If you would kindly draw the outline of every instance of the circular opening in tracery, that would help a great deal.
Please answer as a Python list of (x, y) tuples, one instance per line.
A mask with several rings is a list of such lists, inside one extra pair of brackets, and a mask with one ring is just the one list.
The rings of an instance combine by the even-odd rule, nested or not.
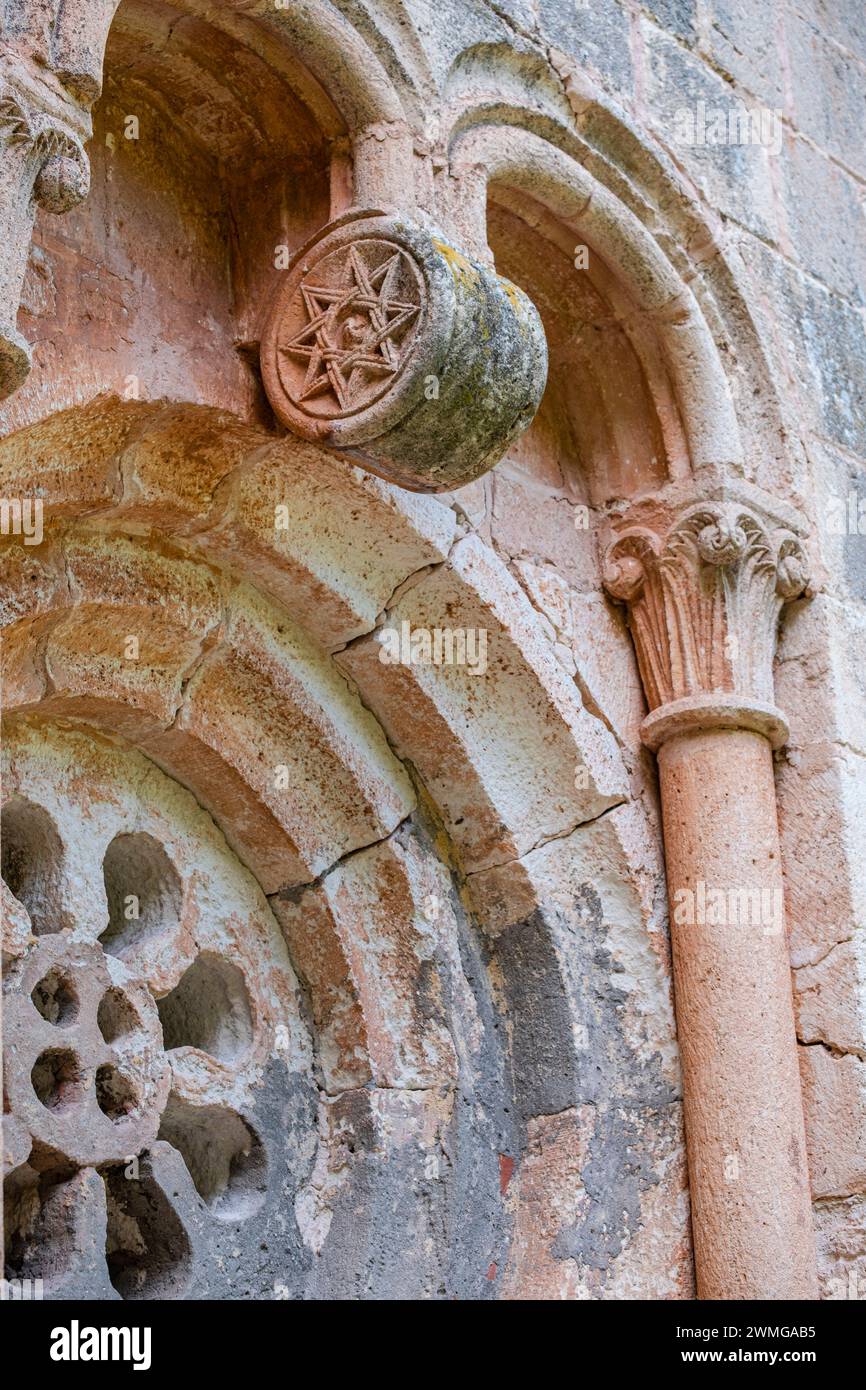
[(123, 956), (154, 936), (176, 925), (181, 912), (182, 892), (179, 876), (161, 844), (147, 833), (126, 833), (115, 836), (107, 850), (102, 864), (110, 923), (99, 938), (108, 954)]
[(141, 1023), (134, 1008), (121, 989), (113, 987), (104, 994), (99, 1004), (97, 1012), (97, 1023), (104, 1041), (109, 1044), (117, 1042), (135, 1032)]
[(133, 1087), (127, 1078), (112, 1064), (103, 1064), (96, 1071), (96, 1098), (99, 1108), (110, 1120), (117, 1122), (125, 1118), (135, 1109), (136, 1097)]
[(71, 1049), (53, 1048), (42, 1052), (31, 1070), (31, 1080), (36, 1096), (45, 1107), (52, 1110), (62, 1110), (80, 1100), (83, 1093), (83, 1076), (77, 1055)]
[(0, 831), (0, 858), (3, 880), (10, 891), (27, 910), (33, 932), (36, 936), (57, 933), (68, 924), (60, 902), (60, 886), (63, 855), (63, 845), (53, 821), (47, 811), (21, 797), (14, 797), (3, 807)]
[(55, 966), (41, 979), (31, 992), (31, 999), (43, 1019), (55, 1025), (64, 1026), (72, 1023), (78, 1017), (79, 1001), (71, 979)]
[(105, 1175), (107, 1214), (106, 1239), (106, 1257), (111, 1283), (123, 1299), (168, 1299), (182, 1296), (191, 1272), (191, 1254), (189, 1238), (179, 1215), (146, 1163), (141, 1179), (130, 1178), (123, 1167), (113, 1169)]
[(197, 1191), (217, 1218), (226, 1221), (244, 1220), (260, 1209), (266, 1199), (268, 1180), (267, 1156), (260, 1138), (247, 1121), (232, 1109), (220, 1105), (192, 1106), (172, 1096), (163, 1115), (159, 1136), (181, 1152)]
[(230, 961), (210, 952), (202, 952), (184, 974), (176, 987), (157, 1002), (166, 1050), (188, 1047), (196, 1048), (226, 1062), (235, 1061), (248, 1050), (253, 1037), (252, 1016), (249, 995), (242, 971)]

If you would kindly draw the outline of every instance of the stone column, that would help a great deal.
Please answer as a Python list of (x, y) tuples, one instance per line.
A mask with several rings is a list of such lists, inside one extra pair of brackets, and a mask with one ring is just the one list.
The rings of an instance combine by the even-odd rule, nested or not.
[(650, 713), (641, 729), (644, 741), (658, 756), (670, 908), (675, 998), (681, 1055), (698, 1295), (704, 1299), (809, 1299), (818, 1297), (809, 1183), (786, 933), (772, 755), (788, 736), (784, 715), (773, 704), (772, 661), (781, 606), (807, 591), (808, 573), (798, 517), (750, 489), (719, 486), (703, 501), (682, 493), (646, 504), (622, 519), (605, 558), (605, 587), (626, 606)]

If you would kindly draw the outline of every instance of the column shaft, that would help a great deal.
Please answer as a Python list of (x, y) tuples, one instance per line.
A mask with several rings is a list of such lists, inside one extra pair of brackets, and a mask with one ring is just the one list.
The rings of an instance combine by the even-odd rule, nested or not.
[(677, 1021), (684, 1077), (684, 1099), (699, 1298), (777, 1299), (817, 1297), (813, 1228), (787, 944), (782, 903), (782, 881), (771, 746), (762, 734), (742, 729), (709, 729), (670, 737), (658, 751), (669, 893)]

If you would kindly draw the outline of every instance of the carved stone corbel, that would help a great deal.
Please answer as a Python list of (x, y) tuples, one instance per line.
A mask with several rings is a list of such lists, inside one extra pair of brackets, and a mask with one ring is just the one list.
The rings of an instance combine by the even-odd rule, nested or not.
[(332, 222), (298, 252), (275, 299), (261, 340), (262, 375), (274, 413), (290, 430), (340, 452), (378, 475), (412, 490), (434, 492), (463, 485), (494, 466), (511, 440), (531, 423), (545, 387), (547, 367), (546, 337), (537, 311), (522, 290), (467, 255), (445, 235), (406, 216), (354, 209)]
[(18, 0), (2, 25), (0, 56), (0, 242), (5, 250), (0, 260), (0, 400), (21, 386), (30, 369), (30, 349), (16, 324), (36, 208), (60, 215), (85, 198), (89, 188), (89, 163), (83, 146), (92, 133), (89, 108), (100, 92), (103, 54), (110, 24), (119, 0)]
[(817, 1298), (817, 1283), (806, 1150), (790, 980), (772, 754), (787, 739), (787, 722), (774, 703), (772, 666), (782, 605), (808, 592), (808, 569), (801, 522), (796, 514), (749, 488), (724, 485), (702, 498), (688, 493), (646, 501), (621, 520), (605, 558), (604, 585), (613, 598), (626, 605), (649, 710), (641, 736), (658, 757), (695, 1252), (699, 1297), (715, 1299)]

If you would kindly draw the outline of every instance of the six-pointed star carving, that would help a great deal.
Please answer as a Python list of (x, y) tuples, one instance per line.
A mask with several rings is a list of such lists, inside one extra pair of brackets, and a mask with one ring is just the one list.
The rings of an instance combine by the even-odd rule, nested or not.
[(299, 333), (279, 346), (282, 353), (308, 359), (306, 375), (298, 400), (299, 404), (332, 389), (342, 410), (352, 407), (370, 375), (384, 377), (395, 374), (401, 365), (399, 350), (392, 337), (417, 315), (419, 306), (392, 297), (400, 267), (401, 254), (399, 250), (372, 271), (365, 264), (356, 246), (350, 246), (343, 286), (333, 287), (304, 284), (300, 285), (309, 321)]

